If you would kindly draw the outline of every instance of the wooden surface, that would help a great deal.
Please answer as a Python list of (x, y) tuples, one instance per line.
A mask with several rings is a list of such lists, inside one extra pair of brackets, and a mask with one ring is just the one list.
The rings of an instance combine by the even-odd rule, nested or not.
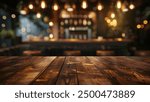
[(17, 84), (18, 85), (24, 85), (28, 84), (33, 85), (31, 84), (45, 85), (49, 84), (50, 85), (86, 85), (112, 85), (110, 84), (117, 85), (125, 85), (142, 84), (142, 85), (146, 84), (150, 85), (150, 57), (119, 57), (113, 56), (115, 57), (95, 57), (91, 56), (87, 57), (85, 56), (75, 57), (71, 56), (65, 57), (66, 56), (56, 57), (20, 57), (14, 56), (16, 57), (0, 57), (0, 84), (5, 85), (9, 85), (9, 84), (13, 85)]

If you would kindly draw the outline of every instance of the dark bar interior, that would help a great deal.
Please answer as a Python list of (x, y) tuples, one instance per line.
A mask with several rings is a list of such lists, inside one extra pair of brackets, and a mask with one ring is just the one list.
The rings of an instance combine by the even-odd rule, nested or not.
[(1, 0), (0, 3), (0, 71), (0, 84), (73, 84), (77, 85), (82, 84), (150, 84), (150, 12), (150, 0)]

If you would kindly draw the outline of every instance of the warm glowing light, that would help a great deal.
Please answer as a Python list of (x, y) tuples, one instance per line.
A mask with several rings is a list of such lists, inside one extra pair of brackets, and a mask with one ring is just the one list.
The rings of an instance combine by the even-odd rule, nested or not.
[(132, 11), (135, 7), (135, 5), (134, 4), (130, 4), (129, 7)]
[(6, 26), (3, 22), (1, 25), (4, 29)]
[(105, 17), (105, 21), (109, 24), (111, 21), (108, 17)]
[(41, 8), (44, 9), (46, 8), (46, 4), (45, 1), (41, 1)]
[(52, 39), (54, 38), (54, 35), (53, 34), (49, 34), (49, 38)]
[(28, 6), (31, 11), (34, 7), (33, 4), (29, 4), (29, 6)]
[(100, 11), (104, 8), (103, 7), (101, 3), (98, 3), (97, 9)]
[(49, 24), (50, 28), (51, 27), (54, 25), (52, 21), (50, 21)]
[(36, 16), (37, 18), (41, 18), (41, 14), (39, 13), (37, 13)]
[(121, 9), (122, 9), (122, 12), (128, 12), (129, 10), (126, 5), (123, 5)]
[(139, 23), (137, 26), (137, 29), (140, 29), (141, 27), (141, 25)]
[(82, 2), (82, 8), (85, 9), (88, 7), (87, 2), (88, 1), (84, 0)]
[(85, 18), (83, 21), (83, 25), (87, 25), (87, 20)]
[(121, 9), (122, 3), (121, 5), (121, 1), (117, 1), (117, 8), (120, 9)]
[(74, 9), (70, 7), (68, 8), (67, 9), (68, 12), (72, 12), (73, 10)]
[(111, 21), (113, 22), (110, 23), (111, 26), (116, 27), (117, 25), (117, 20), (115, 19)]
[(57, 3), (56, 2), (53, 6), (53, 10), (56, 11), (58, 11), (59, 7)]
[(111, 18), (115, 18), (115, 13), (111, 13)]
[(149, 21), (145, 20), (144, 19), (143, 24), (147, 25), (145, 24), (148, 24), (148, 22)]
[(124, 39), (120, 38), (115, 39), (120, 42), (123, 41), (123, 40)]
[(23, 27), (21, 30), (22, 33), (26, 33), (26, 28)]
[(126, 36), (126, 34), (124, 33), (122, 33), (122, 37), (125, 38)]
[(49, 37), (45, 36), (44, 39), (44, 41), (49, 41)]
[(2, 19), (5, 20), (8, 18), (6, 16), (2, 16)]
[(127, 9), (129, 8), (125, 8), (121, 11), (126, 12), (130, 11)]
[(13, 14), (11, 16), (13, 19), (17, 17), (15, 16), (17, 15)]
[(22, 10), (21, 9), (20, 14), (25, 15), (28, 13), (24, 10)]

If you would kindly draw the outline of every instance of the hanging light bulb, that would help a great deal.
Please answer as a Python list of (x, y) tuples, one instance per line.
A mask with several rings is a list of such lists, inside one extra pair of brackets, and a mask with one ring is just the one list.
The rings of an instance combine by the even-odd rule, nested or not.
[(83, 9), (86, 9), (88, 6), (87, 2), (88, 1), (84, 0), (82, 1), (82, 5), (81, 5)]
[(46, 8), (46, 2), (45, 1), (41, 1), (41, 8), (44, 9)]
[(29, 4), (28, 6), (31, 11), (34, 7), (33, 4)]
[(125, 1), (124, 2), (121, 9), (122, 9), (122, 12), (128, 12), (129, 11), (128, 7), (128, 3), (129, 2)]
[(132, 11), (135, 7), (135, 6), (132, 2), (129, 6), (129, 7)]
[(27, 13), (27, 11), (23, 9), (21, 10), (20, 11), (21, 16), (22, 15), (26, 15)]
[(111, 17), (112, 19), (115, 18), (115, 13), (111, 13)]
[(99, 2), (97, 6), (97, 8), (100, 12), (103, 8), (103, 5)]
[(120, 9), (121, 9), (122, 4), (120, 0), (118, 0), (117, 3), (117, 8)]
[(36, 16), (37, 18), (41, 18), (41, 13), (37, 13)]
[(51, 21), (49, 23), (50, 28), (51, 27), (55, 24)]
[(54, 11), (58, 11), (59, 7), (60, 6), (56, 3), (54, 3), (53, 8)]

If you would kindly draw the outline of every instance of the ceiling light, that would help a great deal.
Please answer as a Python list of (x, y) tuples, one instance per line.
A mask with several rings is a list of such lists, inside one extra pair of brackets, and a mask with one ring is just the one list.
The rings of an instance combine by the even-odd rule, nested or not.
[(39, 13), (37, 13), (36, 16), (37, 18), (41, 18), (41, 14)]
[(122, 4), (121, 1), (117, 1), (117, 8), (120, 9), (121, 9)]
[(83, 9), (86, 9), (88, 7), (87, 2), (88, 1), (84, 0), (82, 1), (82, 5), (81, 5)]
[(41, 8), (44, 9), (46, 8), (46, 4), (45, 1), (41, 1)]
[(97, 8), (100, 12), (103, 8), (102, 4), (100, 3), (98, 3)]

